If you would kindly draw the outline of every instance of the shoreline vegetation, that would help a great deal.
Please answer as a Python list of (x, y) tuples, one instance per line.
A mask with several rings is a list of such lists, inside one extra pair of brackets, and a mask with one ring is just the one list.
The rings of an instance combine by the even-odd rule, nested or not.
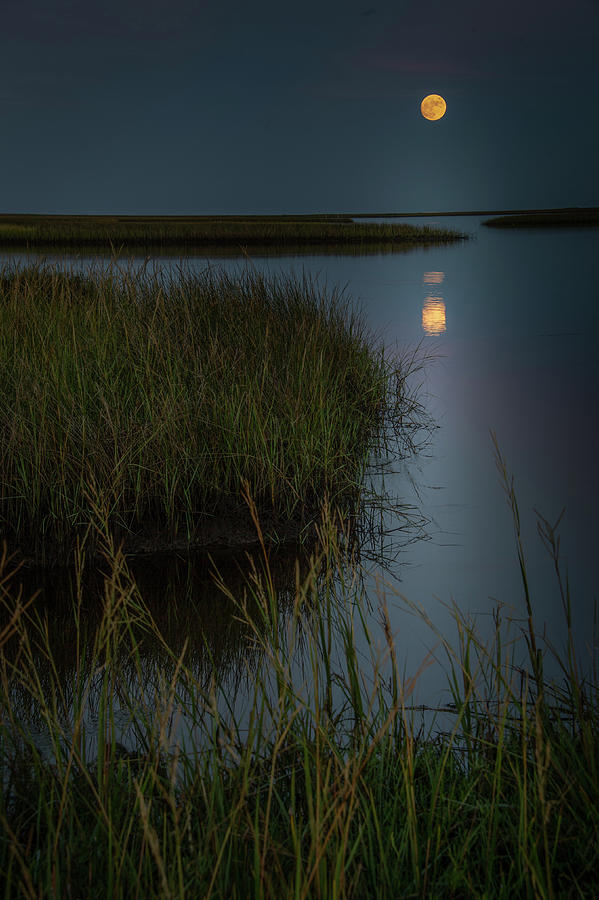
[(570, 208), (566, 209), (528, 211), (510, 215), (503, 215), (485, 221), (481, 224), (491, 227), (502, 228), (525, 228), (548, 227), (586, 227), (599, 225), (599, 208)]
[[(297, 575), (292, 598), (279, 596), (267, 552), (259, 554), (243, 588), (234, 591), (215, 573), (215, 586), (232, 606), (245, 641), (247, 678), (233, 693), (225, 673), (199, 671), (186, 638), (170, 646), (156, 624), (123, 556), (107, 533), (100, 534), (106, 560), (101, 617), (91, 636), (82, 577), (70, 612), (78, 637), (69, 646), (66, 667), (50, 644), (46, 619), (23, 592), (6, 554), (0, 563), (0, 765), (0, 867), (4, 897), (174, 898), (277, 897), (430, 897), (591, 897), (599, 894), (599, 684), (593, 664), (576, 656), (572, 633), (574, 604), (559, 559), (559, 535), (545, 519), (538, 522), (564, 607), (564, 647), (557, 650), (544, 640), (528, 585), (515, 492), (499, 457), (513, 518), (526, 607), (522, 621), (504, 606), (494, 610), (491, 634), (453, 606), (455, 637), (437, 630), (425, 608), (411, 608), (429, 625), (436, 664), (445, 666), (447, 702), (424, 711), (413, 702), (420, 674), (433, 660), (430, 654), (409, 674), (401, 662), (406, 643), (391, 630), (389, 605), (400, 598), (390, 587), (378, 595), (378, 625), (370, 625), (359, 561), (340, 548), (336, 528), (323, 526), (306, 575)], [(178, 729), (183, 721), (194, 739), (186, 747)], [(160, 657), (147, 656), (148, 641), (161, 647)], [(552, 662), (559, 674), (553, 681), (547, 673)], [(240, 710), (239, 692), (248, 699)]]
[(599, 212), (599, 208), (591, 207), (562, 207), (556, 208), (485, 210), (463, 210), (451, 211), (396, 213), (398, 212), (374, 213), (364, 213), (350, 214), (356, 218), (398, 218), (445, 217), (492, 216), (503, 217), (508, 215), (521, 216), (532, 214), (545, 216), (558, 215), (595, 214)]
[(419, 408), (405, 384), (417, 363), (388, 358), (343, 293), (297, 276), (264, 276), (246, 269), (233, 276), (209, 268), (198, 275), (182, 267), (175, 273), (110, 266), (81, 273), (41, 265), (27, 268), (12, 266), (0, 271), (0, 532), (10, 548), (41, 564), (65, 560), (99, 517), (132, 553), (209, 546), (242, 546), (256, 535), (244, 497), (251, 494), (269, 541), (297, 541), (310, 529), (325, 502), (353, 516), (359, 506), (369, 459), (396, 430), (409, 431)]
[(184, 251), (205, 247), (280, 247), (333, 246), (376, 250), (377, 246), (401, 249), (413, 246), (454, 242), (467, 239), (468, 235), (450, 229), (402, 224), (354, 222), (351, 216), (339, 214), (292, 216), (70, 216), (0, 215), (0, 247), (29, 249), (42, 248), (109, 248), (117, 252), (130, 248), (180, 247)]

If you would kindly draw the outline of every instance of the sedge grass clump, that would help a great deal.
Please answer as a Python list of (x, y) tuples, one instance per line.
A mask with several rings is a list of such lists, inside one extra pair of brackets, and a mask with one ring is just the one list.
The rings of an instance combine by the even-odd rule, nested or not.
[(322, 288), (307, 278), (264, 276), (248, 271), (233, 276), (208, 270), (199, 274), (105, 270), (80, 274), (41, 267), (4, 270), (0, 278), (0, 531), (12, 546), (45, 558), (70, 546), (88, 527), (99, 504), (116, 533), (152, 547), (208, 541), (210, 529), (228, 543), (243, 542), (244, 489), (254, 497), (263, 520), (282, 539), (293, 525), (296, 532), (314, 516), (325, 499), (337, 506), (356, 499), (371, 450), (382, 438), (382, 424), (391, 409), (399, 422), (403, 410), (405, 372), (383, 354), (348, 301), (339, 291)]

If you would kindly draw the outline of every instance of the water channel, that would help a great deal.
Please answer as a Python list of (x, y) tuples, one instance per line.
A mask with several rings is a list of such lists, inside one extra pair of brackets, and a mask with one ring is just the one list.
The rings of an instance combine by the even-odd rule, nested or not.
[[(425, 527), (399, 541), (391, 572), (378, 572), (374, 563), (367, 582), (374, 598), (383, 578), (387, 581), (391, 623), (408, 672), (417, 670), (424, 657), (438, 646), (435, 637), (409, 606), (421, 605), (442, 632), (456, 629), (448, 605), (476, 617), (482, 633), (493, 628), (492, 612), (499, 604), (517, 625), (524, 615), (523, 593), (511, 515), (497, 471), (491, 434), (493, 430), (515, 482), (537, 626), (560, 648), (564, 641), (563, 609), (550, 559), (537, 534), (537, 510), (551, 522), (565, 509), (560, 529), (562, 561), (570, 583), (577, 646), (586, 667), (599, 652), (594, 624), (597, 595), (595, 552), (597, 521), (599, 427), (596, 416), (599, 376), (596, 359), (599, 291), (597, 287), (597, 229), (583, 228), (512, 230), (489, 229), (478, 216), (414, 220), (469, 232), (468, 242), (401, 253), (358, 255), (251, 256), (250, 264), (260, 270), (306, 272), (329, 284), (344, 285), (386, 347), (402, 352), (416, 348), (431, 358), (421, 375), (420, 396), (434, 427), (420, 451), (399, 462), (385, 483), (388, 491), (414, 507)], [(223, 666), (234, 666), (236, 642), (244, 644), (214, 593), (204, 562), (177, 561), (144, 564), (148, 583), (160, 583), (163, 595), (173, 594), (171, 627), (208, 635)], [(446, 681), (433, 664), (419, 680), (414, 698), (421, 703), (442, 702)], [(191, 585), (196, 611), (203, 604), (207, 612), (190, 623), (195, 614), (186, 608), (177, 616), (175, 595), (180, 584)], [(200, 268), (211, 265), (234, 269), (248, 263), (242, 258), (209, 258), (201, 256), (187, 262)], [(155, 259), (154, 265), (175, 265), (173, 258)], [(143, 588), (144, 566), (137, 572)]]

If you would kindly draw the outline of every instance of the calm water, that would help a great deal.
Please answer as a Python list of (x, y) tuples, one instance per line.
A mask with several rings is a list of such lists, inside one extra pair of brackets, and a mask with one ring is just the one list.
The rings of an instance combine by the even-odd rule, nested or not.
[[(565, 507), (562, 523), (562, 558), (570, 579), (577, 641), (581, 652), (595, 652), (593, 628), (597, 589), (595, 554), (597, 520), (599, 428), (597, 424), (599, 295), (597, 271), (598, 229), (502, 231), (484, 228), (479, 218), (458, 217), (437, 222), (473, 234), (466, 243), (405, 253), (355, 257), (347, 256), (255, 257), (252, 265), (269, 271), (306, 271), (331, 284), (343, 284), (364, 310), (368, 323), (387, 345), (401, 350), (418, 346), (435, 357), (422, 376), (422, 397), (436, 427), (424, 451), (402, 463), (386, 487), (415, 506), (428, 522), (425, 535), (401, 548), (393, 568), (391, 609), (400, 651), (412, 672), (436, 643), (429, 630), (408, 612), (398, 594), (424, 607), (442, 632), (456, 632), (446, 605), (454, 601), (464, 611), (476, 615), (481, 631), (491, 630), (493, 608), (501, 603), (516, 620), (523, 615), (523, 596), (510, 514), (496, 470), (490, 430), (494, 431), (515, 481), (538, 624), (560, 648), (564, 641), (563, 613), (550, 560), (536, 533), (536, 509), (553, 521)], [(432, 701), (444, 682), (433, 666), (419, 682), (418, 701)], [(200, 258), (192, 264), (239, 267), (239, 260)], [(370, 585), (374, 595), (376, 580), (374, 570)]]
[[(256, 261), (256, 265), (309, 271), (332, 283), (343, 284), (364, 309), (369, 323), (389, 345), (422, 347), (437, 356), (423, 377), (427, 408), (438, 426), (427, 449), (402, 467), (395, 477), (394, 492), (414, 502), (429, 520), (428, 539), (410, 544), (400, 553), (395, 571), (402, 595), (424, 606), (441, 630), (455, 629), (443, 605), (454, 600), (462, 610), (477, 615), (480, 629), (491, 628), (491, 611), (499, 602), (521, 617), (523, 594), (510, 514), (498, 476), (490, 433), (493, 429), (515, 482), (538, 626), (560, 647), (564, 638), (562, 606), (549, 557), (536, 534), (537, 510), (552, 522), (565, 507), (561, 530), (562, 558), (570, 580), (577, 638), (582, 652), (593, 645), (594, 610), (598, 594), (594, 555), (597, 533), (599, 427), (597, 423), (599, 294), (597, 270), (598, 230), (588, 229), (505, 231), (486, 228), (474, 217), (442, 218), (437, 223), (471, 233), (472, 239), (461, 244), (394, 255)], [(434, 644), (429, 632), (397, 605), (394, 623), (413, 667)], [(430, 671), (422, 684), (435, 685), (436, 675)], [(433, 219), (415, 220), (434, 225)]]

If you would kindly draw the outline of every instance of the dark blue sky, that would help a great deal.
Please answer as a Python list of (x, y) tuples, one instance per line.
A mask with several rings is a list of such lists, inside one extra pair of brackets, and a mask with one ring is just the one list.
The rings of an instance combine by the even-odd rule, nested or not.
[[(599, 91), (598, 86), (599, 0), (320, 0), (244, 2), (229, 0), (1, 0), (0, 48), (0, 212), (144, 213), (246, 213), (336, 211), (421, 211), (599, 205)], [(419, 115), (420, 99), (430, 92), (443, 94), (449, 107), (444, 120), (430, 124)]]

